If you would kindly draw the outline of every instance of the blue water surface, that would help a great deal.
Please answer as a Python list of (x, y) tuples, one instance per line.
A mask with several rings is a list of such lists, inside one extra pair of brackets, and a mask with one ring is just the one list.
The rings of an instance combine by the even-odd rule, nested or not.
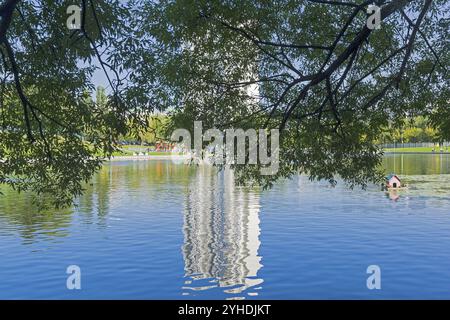
[[(21, 194), (5, 189), (0, 197), (0, 299), (306, 299), (371, 299), (450, 298), (450, 161), (447, 155), (387, 156), (384, 165), (391, 171), (395, 171), (410, 186), (408, 190), (386, 193), (377, 186), (369, 186), (367, 190), (350, 190), (341, 182), (334, 189), (325, 182), (311, 182), (303, 175), (276, 184), (273, 189), (265, 191), (235, 186), (232, 171), (217, 173), (215, 169), (206, 166), (194, 167), (174, 164), (169, 161), (110, 162), (97, 174), (73, 209), (38, 211), (32, 203), (32, 195)], [(81, 290), (68, 290), (66, 268), (75, 264), (81, 268)], [(381, 290), (368, 290), (366, 283), (370, 264), (381, 268)]]

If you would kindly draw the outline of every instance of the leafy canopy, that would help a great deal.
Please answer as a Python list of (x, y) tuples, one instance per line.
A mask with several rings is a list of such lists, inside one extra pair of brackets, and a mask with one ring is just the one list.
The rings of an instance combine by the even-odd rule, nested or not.
[(376, 182), (382, 177), (379, 167), (383, 151), (375, 144), (389, 124), (402, 123), (407, 117), (430, 116), (441, 130), (441, 137), (448, 136), (448, 115), (449, 79), (446, 72), (449, 60), (449, 18), (447, 1), (375, 1), (381, 9), (381, 28), (373, 31), (367, 27), (367, 7), (372, 1), (283, 0), (279, 1), (164, 1), (148, 5), (143, 12), (157, 12), (158, 21), (146, 24), (146, 30), (171, 49), (170, 59), (165, 64), (178, 66), (171, 80), (173, 86), (179, 87), (174, 120), (178, 126), (188, 125), (194, 120), (202, 120), (211, 127), (278, 128), (282, 129), (281, 168), (278, 175), (266, 178), (256, 176), (258, 171), (248, 166), (239, 168), (243, 178), (252, 178), (267, 184), (280, 177), (288, 177), (298, 172), (308, 173), (312, 179), (327, 179), (335, 183), (335, 176), (340, 176), (352, 186)]
[[(0, 75), (0, 182), (19, 190), (33, 190), (39, 195), (51, 195), (55, 205), (69, 204), (101, 164), (103, 157), (111, 154), (117, 147), (118, 138), (131, 134), (135, 131), (145, 132), (154, 111), (166, 111), (171, 115), (172, 127), (191, 128), (194, 120), (203, 120), (205, 128), (279, 128), (281, 132), (280, 171), (276, 176), (260, 177), (257, 168), (246, 166), (237, 168), (241, 178), (270, 185), (275, 179), (301, 172), (309, 174), (312, 179), (327, 179), (333, 182), (338, 175), (351, 185), (365, 185), (380, 178), (379, 166), (382, 152), (375, 143), (388, 125), (409, 117), (424, 116), (430, 119), (442, 138), (449, 138), (449, 81), (446, 71), (449, 61), (449, 17), (447, 0), (407, 0), (375, 1), (381, 8), (381, 29), (368, 30), (366, 9), (373, 1), (282, 0), (278, 1), (161, 0), (157, 1), (81, 0), (76, 1), (32, 0), (2, 0), (0, 6)], [(66, 27), (67, 7), (75, 3), (82, 9), (81, 29), (71, 31)], [(92, 77), (96, 68), (105, 74), (108, 97), (91, 98), (94, 91)]]

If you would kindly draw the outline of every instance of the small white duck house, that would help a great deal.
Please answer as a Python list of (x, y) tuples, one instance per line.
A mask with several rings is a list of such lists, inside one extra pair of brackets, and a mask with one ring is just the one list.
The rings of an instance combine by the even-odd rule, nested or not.
[(386, 177), (386, 187), (389, 188), (400, 188), (402, 187), (402, 183), (400, 179), (399, 179), (397, 175), (392, 174)]

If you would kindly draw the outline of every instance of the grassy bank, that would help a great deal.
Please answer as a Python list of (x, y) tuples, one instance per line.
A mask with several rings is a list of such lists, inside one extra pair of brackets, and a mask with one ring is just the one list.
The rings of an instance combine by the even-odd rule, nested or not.
[[(385, 152), (408, 153), (431, 153), (433, 152), (433, 148), (431, 147), (418, 147), (416, 148), (389, 148), (385, 149)], [(440, 148), (435, 147), (434, 150), (435, 153), (439, 153), (441, 152)], [(442, 149), (445, 152), (450, 152), (448, 147)]]
[[(145, 153), (151, 156), (159, 156), (170, 155), (170, 152), (152, 151), (147, 151), (149, 147), (145, 146), (133, 145), (123, 145), (120, 151), (113, 152), (113, 156), (132, 156), (136, 153)], [(418, 147), (416, 148), (387, 148), (383, 150), (387, 153), (393, 153), (391, 152), (400, 153), (433, 153), (433, 147)], [(444, 147), (442, 152), (450, 152), (450, 148)], [(441, 153), (440, 148), (436, 147), (434, 153)]]
[(124, 145), (122, 146), (121, 146), (120, 150), (113, 152), (112, 156), (132, 156), (136, 154), (137, 153), (144, 153), (151, 156), (161, 156), (168, 155), (172, 154), (170, 152), (156, 151), (148, 151), (150, 147), (146, 146), (134, 145)]

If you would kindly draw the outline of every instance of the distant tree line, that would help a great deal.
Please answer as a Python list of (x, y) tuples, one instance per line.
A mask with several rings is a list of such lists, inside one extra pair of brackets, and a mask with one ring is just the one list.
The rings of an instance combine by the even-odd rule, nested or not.
[[(392, 123), (386, 128), (381, 137), (375, 142), (380, 143), (439, 143), (443, 141), (445, 136), (440, 128), (436, 128), (433, 122), (429, 117), (421, 116), (405, 117), (402, 122)], [(161, 113), (150, 116), (143, 120), (148, 121), (144, 127), (141, 123), (134, 128), (134, 124), (130, 122), (129, 134), (120, 136), (120, 142), (123, 143), (148, 145), (152, 145), (162, 141), (167, 141), (170, 129), (178, 124), (181, 125), (179, 119), (175, 119), (168, 114)], [(100, 107), (106, 108), (108, 99), (105, 88), (99, 86), (96, 91), (96, 104)], [(186, 123), (183, 127), (188, 127), (193, 124)]]
[[(159, 142), (166, 141), (167, 139), (167, 129), (170, 118), (168, 115), (162, 113), (142, 116), (141, 118), (136, 118), (127, 122), (128, 129), (126, 134), (119, 135), (117, 143), (120, 144), (154, 145)], [(105, 109), (108, 107), (108, 96), (104, 87), (98, 86), (95, 93), (95, 104), (98, 108)]]
[(424, 142), (431, 143), (441, 143), (444, 139), (441, 131), (434, 127), (432, 123), (428, 118), (421, 116), (410, 118), (406, 118), (402, 124), (390, 124), (377, 143), (420, 143)]

